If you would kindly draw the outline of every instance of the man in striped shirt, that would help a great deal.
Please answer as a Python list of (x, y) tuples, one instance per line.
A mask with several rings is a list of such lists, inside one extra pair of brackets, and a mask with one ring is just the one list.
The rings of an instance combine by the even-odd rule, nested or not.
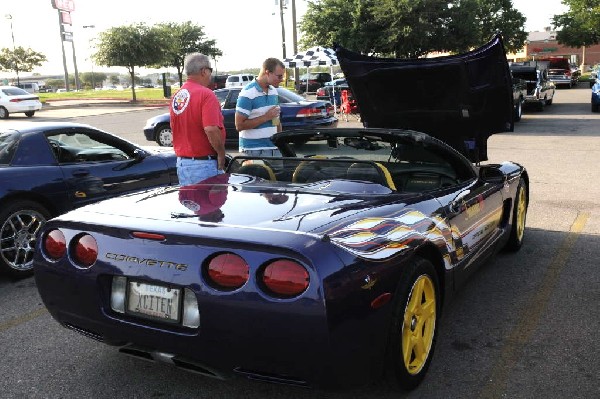
[(281, 156), (280, 152), (270, 140), (271, 136), (277, 132), (281, 131), (280, 111), (277, 88), (284, 78), (285, 66), (281, 61), (275, 58), (269, 58), (264, 61), (258, 78), (241, 90), (237, 100), (235, 119), (236, 128), (239, 132), (239, 151), (245, 155), (254, 156)]

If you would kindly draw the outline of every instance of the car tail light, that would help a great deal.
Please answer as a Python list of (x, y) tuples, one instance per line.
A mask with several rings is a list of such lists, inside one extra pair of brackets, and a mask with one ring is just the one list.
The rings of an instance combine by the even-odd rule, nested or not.
[(83, 234), (76, 239), (72, 245), (73, 251), (72, 255), (73, 259), (77, 265), (87, 268), (92, 266), (97, 259), (98, 253), (98, 248), (96, 240), (92, 236), (88, 234)]
[(206, 270), (206, 276), (209, 282), (214, 288), (228, 290), (234, 290), (239, 288), (247, 282), (249, 277), (249, 267), (245, 260), (239, 256), (231, 253), (223, 253), (216, 256), (209, 261)]
[(300, 110), (299, 110), (296, 116), (298, 117), (302, 117), (309, 118), (320, 116), (322, 115), (322, 111), (320, 109), (314, 108), (305, 108)]
[(264, 268), (262, 275), (262, 282), (269, 293), (275, 296), (285, 298), (289, 298), (297, 296), (304, 292), (308, 288), (309, 282), (309, 275), (305, 267), (295, 261), (282, 259), (271, 263)]
[(25, 99), (15, 98), (14, 99), (10, 99), (10, 102), (15, 102), (17, 103), (22, 101)]
[(59, 230), (56, 229), (51, 231), (45, 236), (43, 244), (44, 250), (46, 255), (53, 260), (57, 260), (61, 258), (65, 255), (66, 251), (66, 240), (63, 233)]

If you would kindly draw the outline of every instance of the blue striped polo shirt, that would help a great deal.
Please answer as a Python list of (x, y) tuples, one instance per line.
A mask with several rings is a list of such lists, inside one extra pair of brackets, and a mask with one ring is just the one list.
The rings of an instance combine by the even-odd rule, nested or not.
[[(266, 95), (256, 80), (242, 89), (238, 97), (236, 105), (236, 113), (242, 114), (250, 119), (262, 116), (272, 107), (279, 104), (277, 89), (270, 85)], [(243, 130), (239, 132), (239, 151), (248, 150), (274, 149), (276, 148), (269, 138), (277, 132), (277, 126), (273, 125), (271, 119), (252, 129)]]

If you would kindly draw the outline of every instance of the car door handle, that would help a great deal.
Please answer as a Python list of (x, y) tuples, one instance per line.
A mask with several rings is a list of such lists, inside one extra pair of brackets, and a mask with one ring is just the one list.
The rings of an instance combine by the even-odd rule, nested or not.
[(461, 200), (465, 197), (470, 194), (470, 190), (465, 190), (460, 193), (450, 202), (449, 207), (450, 212), (454, 213), (458, 213), (460, 211), (461, 207)]
[(89, 175), (90, 174), (89, 170), (85, 169), (77, 169), (72, 172), (72, 175), (75, 177), (84, 177)]

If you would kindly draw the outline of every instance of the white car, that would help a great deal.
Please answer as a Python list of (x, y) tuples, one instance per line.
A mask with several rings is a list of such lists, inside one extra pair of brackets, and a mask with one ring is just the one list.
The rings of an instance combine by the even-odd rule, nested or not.
[(39, 100), (38, 96), (30, 93), (20, 88), (13, 86), (0, 86), (0, 119), (7, 119), (11, 113), (24, 113), (28, 117), (33, 117), (36, 111), (38, 111), (42, 108), (42, 104)]

